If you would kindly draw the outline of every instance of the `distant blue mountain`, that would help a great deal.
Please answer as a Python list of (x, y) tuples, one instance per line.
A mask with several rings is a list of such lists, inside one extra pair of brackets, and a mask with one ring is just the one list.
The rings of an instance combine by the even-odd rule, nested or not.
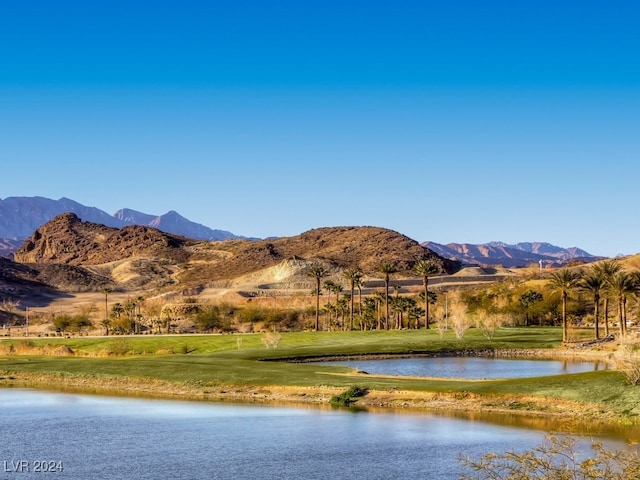
[(172, 210), (160, 216), (155, 216), (129, 209), (122, 209), (115, 213), (114, 217), (128, 224), (143, 225), (149, 226), (168, 233), (178, 234), (189, 238), (205, 240), (223, 240), (237, 238), (244, 238), (227, 231), (210, 228), (200, 224), (190, 221), (176, 212)]
[(478, 265), (500, 265), (506, 267), (522, 267), (532, 264), (537, 264), (542, 261), (547, 266), (558, 266), (573, 261), (593, 262), (604, 258), (594, 256), (583, 250), (575, 247), (563, 248), (544, 242), (524, 242), (511, 245), (503, 242), (491, 242), (483, 244), (452, 243), (444, 245), (433, 242), (425, 242), (421, 244), (444, 258), (460, 261), (465, 264)]
[(165, 232), (201, 240), (223, 240), (235, 238), (245, 238), (223, 230), (212, 229), (203, 225), (191, 221), (172, 210), (161, 216), (147, 214), (128, 209), (122, 209), (112, 215), (95, 207), (89, 207), (64, 197), (57, 200), (37, 196), (35, 197), (10, 197), (0, 200), (0, 243), (0, 256), (9, 256), (19, 246), (22, 241), (32, 235), (35, 230), (58, 215), (67, 212), (75, 213), (78, 217), (84, 221), (101, 224), (111, 227), (121, 228), (127, 225), (143, 225), (153, 227)]

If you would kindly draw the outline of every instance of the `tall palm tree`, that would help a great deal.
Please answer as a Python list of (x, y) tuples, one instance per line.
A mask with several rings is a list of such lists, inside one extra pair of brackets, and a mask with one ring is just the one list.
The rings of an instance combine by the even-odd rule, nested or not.
[(324, 281), (323, 285), (324, 289), (325, 289), (329, 292), (327, 302), (331, 304), (331, 293), (335, 292), (335, 288), (336, 284), (333, 280), (329, 279), (325, 281)]
[(386, 298), (383, 292), (375, 292), (373, 296), (374, 299), (376, 304), (377, 322), (377, 326), (375, 327), (379, 330), (383, 329), (382, 328), (382, 323), (381, 316), (382, 318), (381, 307), (384, 302), (385, 302), (385, 298)]
[[(329, 279), (330, 280), (326, 280), (323, 284), (323, 286), (328, 292), (328, 296), (327, 303), (328, 305), (332, 305), (331, 300), (331, 295), (332, 293), (336, 293), (336, 304), (339, 299), (338, 297), (339, 295), (337, 291), (338, 286), (333, 280)], [(329, 309), (328, 312), (334, 311), (338, 312), (334, 309)], [(329, 312), (329, 319), (331, 322), (331, 316)], [(337, 317), (336, 315), (336, 319), (337, 321)]]
[[(338, 322), (338, 318), (340, 313), (340, 306), (341, 300), (340, 295), (343, 291), (344, 290), (343, 286), (337, 283), (334, 283), (333, 290), (336, 295), (336, 316), (335, 320), (337, 326)], [(344, 317), (343, 315), (342, 320), (341, 329), (344, 329)]]
[(601, 293), (603, 292), (606, 286), (606, 278), (599, 270), (592, 267), (589, 273), (581, 279), (578, 285), (578, 288), (583, 291), (588, 292), (592, 295), (594, 304), (595, 339), (600, 339), (599, 330), (599, 309)]
[(417, 262), (414, 267), (414, 273), (422, 278), (423, 282), (424, 293), (425, 303), (425, 329), (429, 329), (429, 307), (428, 284), (429, 276), (436, 273), (440, 270), (435, 263), (431, 260), (424, 260), (424, 259)]
[[(105, 315), (104, 319), (108, 321), (109, 320), (108, 303), (108, 294), (112, 292), (112, 289), (109, 287), (104, 287), (102, 291), (102, 292), (105, 296)], [(108, 335), (108, 331), (107, 329), (107, 334), (105, 335)]]
[(310, 267), (306, 274), (306, 275), (315, 279), (316, 283), (316, 287), (315, 291), (316, 297), (316, 307), (315, 330), (318, 331), (319, 329), (319, 317), (320, 305), (321, 283), (322, 278), (328, 276), (328, 272), (323, 266), (319, 264), (315, 264)]
[(569, 291), (576, 287), (579, 279), (579, 274), (573, 272), (567, 268), (563, 268), (563, 269), (552, 273), (549, 282), (552, 289), (560, 291), (562, 302), (562, 318), (563, 338), (563, 342), (568, 342), (567, 308), (567, 300)]
[[(613, 276), (622, 270), (622, 265), (616, 260), (612, 259), (608, 259), (593, 265), (593, 270), (603, 276), (607, 285)], [(604, 294), (605, 294), (603, 303), (605, 331), (605, 336), (609, 336), (609, 289), (605, 287)]]
[(359, 300), (359, 315), (362, 315), (362, 306), (363, 301), (362, 296), (362, 290), (364, 286), (364, 282), (362, 277), (360, 277), (356, 280), (355, 285), (358, 290)]
[(354, 299), (355, 301), (354, 291), (356, 287), (356, 283), (362, 278), (362, 273), (358, 269), (354, 268), (349, 268), (345, 270), (344, 269), (343, 274), (344, 278), (349, 282), (351, 298), (350, 299), (350, 330), (353, 330), (354, 326)]
[(637, 280), (637, 276), (627, 272), (619, 271), (610, 278), (608, 282), (608, 288), (612, 295), (616, 296), (618, 303), (618, 317), (620, 325), (620, 331), (621, 337), (625, 337), (627, 333), (626, 322), (626, 306), (627, 296), (638, 292), (639, 287)]
[(389, 288), (390, 276), (397, 271), (395, 267), (390, 261), (384, 261), (378, 266), (377, 271), (382, 274), (384, 279), (385, 285), (385, 304), (386, 309), (385, 314), (385, 328), (389, 328), (390, 319), (389, 314)]

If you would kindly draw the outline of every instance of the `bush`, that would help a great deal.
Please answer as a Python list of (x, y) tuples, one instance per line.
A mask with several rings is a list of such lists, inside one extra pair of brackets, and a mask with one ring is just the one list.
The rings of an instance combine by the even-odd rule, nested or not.
[(126, 355), (131, 349), (131, 343), (126, 338), (123, 338), (112, 341), (107, 348), (108, 353), (112, 355)]
[(282, 337), (280, 333), (276, 332), (265, 332), (262, 339), (262, 343), (264, 344), (267, 349), (272, 348), (277, 348)]
[(579, 447), (577, 438), (570, 436), (549, 436), (542, 445), (520, 453), (512, 451), (501, 454), (487, 453), (480, 460), (460, 459), (462, 465), (473, 470), (475, 474), (462, 476), (460, 480), (509, 480), (513, 479), (546, 480), (633, 480), (640, 478), (640, 458), (637, 452), (626, 451), (622, 452), (606, 450), (601, 443), (591, 443), (591, 453)]
[(332, 406), (337, 406), (348, 407), (353, 403), (357, 401), (357, 398), (365, 396), (368, 392), (367, 388), (359, 386), (353, 386), (344, 392), (338, 395), (332, 396), (330, 402)]
[(622, 372), (625, 376), (628, 384), (636, 386), (640, 383), (640, 355), (634, 346), (629, 344), (621, 344), (619, 348), (614, 355), (614, 361), (616, 369)]

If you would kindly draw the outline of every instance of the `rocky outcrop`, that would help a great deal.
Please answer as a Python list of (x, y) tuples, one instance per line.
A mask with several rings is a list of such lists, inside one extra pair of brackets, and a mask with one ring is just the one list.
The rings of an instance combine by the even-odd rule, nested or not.
[(185, 262), (189, 256), (181, 248), (193, 241), (177, 236), (164, 233), (150, 227), (138, 226), (129, 226), (119, 229), (89, 222), (83, 222), (74, 213), (64, 213), (36, 230), (13, 255), (16, 262), (25, 263), (83, 265), (97, 265), (138, 256), (143, 257), (153, 257), (162, 256), (173, 262)]
[(133, 225), (149, 226), (171, 234), (202, 240), (223, 240), (231, 238), (244, 238), (227, 231), (210, 228), (191, 221), (174, 211), (170, 211), (163, 215), (151, 215), (125, 208), (112, 215), (95, 207), (89, 207), (64, 197), (57, 200), (37, 196), (33, 197), (9, 197), (5, 199), (0, 199), (0, 256), (10, 258), (12, 254), (20, 245), (26, 239), (36, 230), (59, 215), (69, 212), (75, 214), (80, 218), (85, 221), (117, 228)]
[(366, 274), (373, 274), (384, 260), (394, 264), (398, 275), (408, 275), (417, 261), (423, 259), (431, 259), (444, 273), (451, 273), (460, 268), (457, 262), (445, 259), (411, 239), (395, 231), (377, 227), (325, 227), (311, 230), (296, 236), (254, 242), (244, 241), (219, 242), (220, 248), (230, 252), (230, 257), (211, 266), (203, 263), (191, 266), (188, 275), (207, 278), (211, 281), (232, 279), (275, 266), (288, 259), (302, 259), (306, 261), (319, 261), (328, 266), (337, 269), (356, 267)]
[[(393, 264), (399, 276), (408, 275), (418, 259), (431, 259), (444, 273), (451, 273), (458, 268), (458, 264), (440, 257), (411, 239), (395, 231), (377, 227), (330, 227), (311, 230), (300, 235), (260, 241), (234, 240), (211, 242), (190, 239), (165, 233), (151, 227), (127, 226), (120, 229), (83, 221), (73, 213), (66, 213), (56, 217), (35, 231), (14, 254), (15, 261), (30, 265), (39, 270), (39, 279), (52, 286), (70, 290), (98, 289), (110, 283), (126, 290), (155, 287), (178, 286), (190, 287), (230, 281), (242, 277), (265, 283), (293, 281), (289, 277), (306, 279), (306, 271), (313, 262), (322, 262), (337, 276), (343, 268), (356, 267), (366, 274), (373, 274), (381, 263), (386, 261)], [(294, 262), (285, 268), (282, 263)]]

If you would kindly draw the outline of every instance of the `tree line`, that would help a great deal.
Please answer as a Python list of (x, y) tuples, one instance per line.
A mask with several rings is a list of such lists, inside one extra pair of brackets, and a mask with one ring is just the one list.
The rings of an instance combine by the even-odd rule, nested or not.
[[(420, 291), (404, 292), (394, 277), (399, 273), (393, 262), (384, 260), (376, 269), (375, 276), (383, 280), (383, 287), (365, 289), (365, 274), (357, 268), (346, 268), (336, 273), (320, 263), (311, 264), (305, 273), (315, 286), (309, 293), (314, 299), (313, 306), (294, 308), (281, 301), (280, 308), (248, 303), (242, 306), (225, 303), (199, 303), (197, 297), (188, 297), (170, 308), (167, 301), (160, 298), (130, 297), (126, 301), (110, 302), (111, 288), (103, 288), (104, 304), (102, 315), (98, 306), (81, 307), (76, 314), (57, 314), (52, 317), (53, 327), (59, 332), (76, 333), (98, 328), (106, 335), (119, 334), (168, 333), (186, 331), (211, 332), (246, 332), (266, 330), (370, 330), (436, 328), (441, 333), (451, 329), (459, 339), (470, 328), (479, 328), (490, 338), (501, 325), (521, 326), (562, 325), (564, 342), (570, 341), (570, 326), (593, 327), (595, 340), (615, 334), (627, 337), (629, 324), (637, 317), (638, 301), (640, 290), (640, 272), (626, 269), (618, 260), (606, 260), (579, 268), (564, 268), (550, 272), (542, 278), (511, 279), (480, 286), (430, 286), (429, 279), (441, 273), (437, 264), (430, 260), (418, 260), (412, 270), (413, 276), (422, 279)], [(4, 329), (25, 322), (18, 303), (5, 300), (0, 303), (1, 324)]]

